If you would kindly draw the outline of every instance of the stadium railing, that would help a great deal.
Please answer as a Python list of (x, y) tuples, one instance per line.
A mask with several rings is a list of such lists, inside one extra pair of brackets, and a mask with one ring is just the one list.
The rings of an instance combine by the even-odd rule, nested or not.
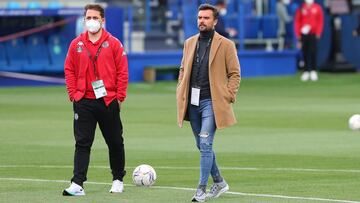
[(274, 50), (273, 46), (274, 44), (278, 44), (279, 42), (277, 34), (278, 28), (278, 17), (274, 15), (267, 15), (260, 17), (254, 16), (250, 16), (246, 17), (245, 26), (246, 31), (245, 32), (245, 44), (264, 44), (265, 46), (265, 50), (270, 51)]

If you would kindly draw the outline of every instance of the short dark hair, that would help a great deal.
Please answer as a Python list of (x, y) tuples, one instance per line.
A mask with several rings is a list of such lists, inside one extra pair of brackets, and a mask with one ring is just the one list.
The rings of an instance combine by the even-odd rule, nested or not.
[(210, 4), (201, 4), (198, 9), (198, 11), (205, 10), (212, 10), (213, 12), (214, 19), (218, 19), (219, 13), (218, 9), (214, 6)]
[(87, 4), (84, 8), (84, 16), (86, 16), (87, 9), (88, 10), (95, 10), (100, 12), (101, 19), (102, 18), (104, 18), (104, 8), (99, 4)]

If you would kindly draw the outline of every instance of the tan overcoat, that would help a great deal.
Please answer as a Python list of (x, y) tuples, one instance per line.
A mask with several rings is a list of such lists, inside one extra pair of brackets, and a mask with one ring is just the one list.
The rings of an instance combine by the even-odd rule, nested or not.
[[(209, 81), (215, 119), (217, 129), (221, 129), (235, 124), (236, 120), (232, 106), (236, 99), (236, 95), (240, 84), (240, 66), (236, 48), (233, 42), (215, 32), (211, 45), (209, 56)], [(187, 109), (189, 97), (189, 91), (191, 71), (197, 42), (199, 35), (199, 33), (186, 40), (184, 44), (183, 55), (180, 68), (176, 94), (177, 104), (178, 125), (182, 127), (184, 120), (188, 120)]]

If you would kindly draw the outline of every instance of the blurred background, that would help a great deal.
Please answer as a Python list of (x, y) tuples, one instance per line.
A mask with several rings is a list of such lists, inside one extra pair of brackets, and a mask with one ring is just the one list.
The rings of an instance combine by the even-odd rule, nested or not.
[[(121, 111), (126, 145), (126, 167), (128, 174), (125, 179), (126, 191), (121, 196), (108, 194), (112, 179), (108, 166), (108, 150), (98, 127), (93, 145), (89, 173), (89, 180), (86, 184), (87, 195), (75, 202), (126, 202), (130, 203), (167, 202), (189, 202), (197, 184), (199, 159), (189, 124), (181, 129), (176, 127), (176, 78), (181, 59), (184, 39), (198, 32), (196, 25), (198, 4), (206, 2), (215, 4), (218, 0), (127, 0), (111, 1), (59, 0), (0, 0), (0, 198), (0, 202), (74, 202), (60, 194), (67, 187), (72, 173), (74, 140), (73, 133), (73, 106), (68, 100), (64, 83), (63, 66), (69, 43), (83, 31), (83, 7), (89, 3), (102, 3), (106, 8), (106, 29), (123, 42), (128, 56), (130, 82), (127, 99)], [(231, 128), (219, 131), (214, 147), (224, 176), (231, 186), (232, 193), (216, 200), (217, 203), (242, 202), (290, 203), (309, 202), (360, 202), (360, 131), (349, 131), (348, 120), (353, 114), (360, 114), (359, 74), (360, 62), (359, 12), (360, 0), (314, 0), (323, 7), (325, 17), (324, 32), (318, 42), (317, 67), (321, 72), (317, 82), (301, 82), (300, 77), (303, 67), (301, 52), (296, 46), (293, 24), (295, 12), (303, 2), (302, 0), (227, 0), (221, 8), (221, 20), (226, 34), (236, 45), (241, 66), (242, 81), (237, 100), (233, 107), (239, 123)], [(153, 165), (159, 178), (153, 188), (132, 187), (131, 173), (137, 165), (145, 163)], [(285, 34), (279, 36), (280, 24), (285, 22)], [(278, 6), (286, 7), (280, 16)]]
[[(190, 36), (198, 32), (196, 23), (198, 6), (202, 3), (217, 4), (218, 0), (113, 0), (93, 1), (81, 0), (77, 1), (57, 0), (21, 0), (13, 1), (1, 0), (0, 5), (0, 71), (62, 76), (63, 72), (63, 65), (69, 42), (83, 31), (83, 7), (88, 3), (102, 3), (106, 8), (106, 29), (121, 40), (128, 51), (130, 82), (134, 82), (176, 79), (176, 73), (181, 59), (184, 40)], [(303, 65), (301, 53), (296, 47), (296, 40), (294, 34), (293, 18), (297, 8), (304, 2), (301, 0), (227, 0), (221, 11), (221, 21), (226, 35), (236, 43), (242, 69), (242, 76), (247, 77), (277, 75), (294, 75)], [(360, 38), (353, 34), (358, 25), (360, 0), (316, 0), (323, 8), (325, 16), (324, 32), (318, 43), (318, 70), (332, 72), (357, 72), (360, 68), (360, 59), (357, 55), (360, 51)], [(279, 34), (279, 28), (282, 18), (277, 10), (278, 4), (283, 4), (286, 8), (285, 33)]]

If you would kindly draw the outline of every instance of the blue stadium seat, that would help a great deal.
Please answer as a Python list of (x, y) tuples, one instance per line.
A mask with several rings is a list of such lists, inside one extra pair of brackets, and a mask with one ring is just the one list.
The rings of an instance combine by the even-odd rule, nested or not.
[(30, 64), (28, 66), (24, 67), (23, 71), (28, 72), (41, 72), (45, 70), (50, 64), (48, 54), (47, 48), (43, 36), (37, 35), (31, 35), (27, 40), (27, 46), (29, 53)]
[(197, 1), (188, 0), (184, 1), (182, 7), (183, 17), (183, 21), (184, 35), (185, 39), (193, 35), (198, 33), (197, 22), (196, 24), (197, 18), (197, 3), (194, 3)]
[(171, 20), (177, 20), (179, 15), (180, 10), (181, 10), (179, 2), (179, 0), (168, 0), (168, 12), (171, 13), (171, 16), (167, 16), (168, 19)]
[(0, 43), (0, 71), (3, 71), (7, 69), (8, 68), (8, 64), (7, 60), (5, 47), (3, 43)]
[(28, 2), (27, 7), (29, 9), (37, 9), (41, 8), (41, 6), (39, 2), (34, 2), (36, 1), (32, 2)]
[(67, 52), (67, 44), (65, 40), (62, 36), (58, 35), (51, 35), (48, 40), (48, 42), (47, 47), (49, 52), (50, 58), (51, 63), (46, 70), (46, 71), (51, 72), (63, 72), (64, 67), (64, 63)]
[(9, 2), (8, 2), (6, 7), (8, 8), (6, 9), (20, 9), (21, 7), (20, 3), (19, 2), (11, 1)]
[(225, 19), (225, 24), (227, 28), (232, 28), (236, 30), (237, 31), (239, 31), (239, 24), (238, 15), (235, 13), (231, 14), (227, 14), (224, 19)]
[(27, 48), (26, 46), (23, 38), (17, 38), (6, 42), (6, 51), (8, 55), (9, 64), (8, 71), (22, 71), (22, 70), (25, 66), (29, 65), (28, 54)]
[(278, 36), (278, 17), (275, 15), (264, 15), (262, 19), (262, 28), (263, 38), (277, 38)]
[(48, 8), (51, 9), (58, 9), (62, 7), (63, 6), (60, 2), (56, 1), (52, 1), (48, 3)]
[(256, 16), (246, 16), (245, 19), (245, 38), (248, 39), (257, 39), (259, 37), (259, 33), (261, 24), (260, 18)]
[(237, 7), (237, 1), (233, 0), (229, 0), (225, 1), (227, 2), (227, 15), (229, 16), (236, 15), (236, 11), (235, 10)]

